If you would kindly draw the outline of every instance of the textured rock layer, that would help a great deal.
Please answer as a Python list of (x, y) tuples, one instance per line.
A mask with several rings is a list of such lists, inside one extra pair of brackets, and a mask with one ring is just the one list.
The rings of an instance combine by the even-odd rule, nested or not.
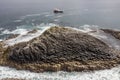
[(78, 61), (95, 60), (102, 60), (115, 59), (120, 56), (117, 55), (119, 54), (115, 54), (112, 49), (109, 48), (106, 44), (99, 40), (87, 34), (79, 32), (80, 31), (73, 30), (66, 28), (54, 27), (44, 32), (40, 37), (36, 38), (31, 41), (27, 43), (23, 43), (21, 46), (21, 44), (14, 47), (13, 47), (9, 57), (10, 60), (22, 63), (29, 62), (35, 62), (37, 61), (47, 63), (53, 62), (56, 63), (70, 61)]
[(86, 33), (80, 32), (80, 31), (69, 28), (59, 27), (52, 27), (44, 32), (43, 34), (36, 38), (28, 42), (25, 42), (14, 45), (14, 46), (7, 49), (4, 54), (8, 54), (6, 56), (5, 63), (1, 63), (1, 64), (8, 65), (12, 67), (16, 67), (18, 69), (25, 69), (37, 72), (48, 71), (57, 71), (61, 70), (72, 71), (77, 71), (96, 70), (110, 68), (119, 64), (120, 58), (120, 52), (111, 48), (106, 44), (98, 39)]

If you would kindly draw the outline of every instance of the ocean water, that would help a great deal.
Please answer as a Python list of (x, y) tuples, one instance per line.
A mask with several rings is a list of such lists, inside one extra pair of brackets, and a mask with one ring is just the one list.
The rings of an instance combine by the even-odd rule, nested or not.
[[(6, 46), (10, 46), (20, 42), (27, 41), (28, 41), (40, 35), (47, 29), (53, 26), (62, 26), (71, 27), (73, 28), (87, 33), (88, 32), (92, 30), (96, 30), (98, 32), (89, 34), (103, 41), (109, 45), (109, 46), (114, 48), (116, 49), (120, 49), (120, 41), (109, 35), (99, 30), (101, 28), (108, 28), (118, 30), (120, 30), (120, 0), (0, 0), (0, 41), (4, 40), (9, 36), (13, 34), (21, 34), (16, 38), (8, 40), (5, 41), (6, 45)], [(59, 71), (61, 72), (53, 72), (35, 73), (27, 71), (21, 71), (13, 69), (14, 68), (4, 67), (0, 66), (0, 79), (7, 78), (19, 78), (37, 80), (120, 80), (120, 66), (107, 70), (103, 70), (91, 72), (70, 72), (72, 73), (65, 72)], [(54, 14), (53, 12), (54, 8), (58, 8), (64, 11), (64, 13), (62, 14)], [(30, 31), (34, 29), (37, 29), (37, 33), (33, 34), (26, 34)], [(22, 75), (25, 74), (24, 76)]]
[[(6, 38), (7, 35), (1, 33), (8, 33), (5, 31), (11, 31), (16, 29), (18, 28), (31, 30), (30, 29), (36, 28), (36, 26), (38, 26), (42, 24), (44, 28), (44, 25), (47, 25), (51, 23), (54, 24), (65, 26), (77, 27), (77, 28), (84, 25), (96, 25), (100, 27), (101, 28), (105, 28), (120, 29), (119, 25), (120, 25), (120, 4), (120, 0), (91, 0), (93, 1), (87, 0), (49, 0), (35, 0), (37, 1), (31, 0), (0, 0), (0, 39), (3, 38), (3, 39)], [(54, 8), (58, 8), (64, 11), (64, 13), (62, 14), (54, 14), (53, 12)]]

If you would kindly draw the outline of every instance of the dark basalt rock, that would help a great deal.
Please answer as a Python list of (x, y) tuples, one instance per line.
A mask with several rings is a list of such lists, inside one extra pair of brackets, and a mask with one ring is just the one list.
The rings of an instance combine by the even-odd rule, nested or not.
[(74, 30), (70, 28), (57, 27), (53, 27), (47, 30), (40, 36), (26, 43), (22, 43), (18, 44), (13, 47), (12, 47), (11, 51), (9, 55), (9, 60), (19, 63), (32, 63), (36, 62), (43, 63), (63, 63), (69, 61), (73, 62), (71, 61), (85, 62), (91, 60), (95, 61), (100, 60), (104, 61), (105, 60), (115, 60), (120, 58), (120, 57), (119, 53), (115, 52), (115, 50), (111, 49), (108, 45), (96, 38), (89, 35), (85, 33), (79, 32), (81, 31)]
[(115, 37), (115, 38), (120, 40), (120, 31), (113, 30), (109, 29), (100, 29), (102, 30), (106, 33), (107, 33)]

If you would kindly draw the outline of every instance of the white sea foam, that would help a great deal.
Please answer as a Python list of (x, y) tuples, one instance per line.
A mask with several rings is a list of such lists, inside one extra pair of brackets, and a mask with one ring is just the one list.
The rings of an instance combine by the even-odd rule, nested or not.
[(40, 29), (36, 31), (38, 32), (34, 33), (27, 33), (30, 32), (25, 30), (27, 29), (23, 30), (20, 31), (20, 29), (17, 29), (11, 32), (7, 31), (4, 32), (13, 33), (17, 33), (19, 30), (20, 33), (21, 34), (17, 37), (12, 39), (6, 40), (3, 42), (7, 45), (5, 46), (11, 46), (18, 43), (22, 42), (26, 42), (32, 39), (41, 35), (44, 31), (53, 26), (55, 26), (55, 24), (50, 23), (48, 24), (44, 24), (44, 23), (37, 26), (34, 26), (38, 29)]
[(14, 20), (16, 21), (12, 21), (15, 22), (21, 22), (23, 20)]
[(81, 26), (80, 25), (79, 30), (86, 33), (93, 31), (98, 31), (99, 30), (99, 26), (95, 25), (86, 25), (88, 24)]
[(49, 17), (54, 15), (53, 14), (46, 14), (45, 17)]
[(4, 30), (2, 29), (4, 28), (0, 28), (0, 31)]
[(106, 33), (103, 31), (100, 30), (94, 33), (91, 33), (89, 34), (101, 40), (106, 43), (111, 47), (115, 48), (116, 49), (120, 49), (120, 40), (117, 39), (111, 35)]
[(28, 14), (30, 15), (22, 16), (23, 18), (35, 16), (39, 16), (43, 14)]
[(59, 21), (59, 19), (54, 19), (55, 22)]
[(1, 38), (0, 41), (3, 41)]
[(16, 29), (12, 31), (8, 30), (7, 29), (2, 32), (2, 34), (21, 34), (22, 35), (27, 33), (29, 31), (26, 29), (22, 29), (18, 28), (20, 29)]
[(39, 73), (35, 73), (27, 71), (20, 70), (16, 70), (12, 68), (6, 67), (1, 67), (0, 65), (0, 79), (7, 78), (20, 78), (24, 79), (39, 80), (120, 80), (120, 66), (118, 67), (113, 68), (108, 70), (103, 70), (91, 72), (61, 72), (63, 71), (55, 72), (49, 72)]
[(90, 25), (92, 26), (88, 25), (85, 25), (80, 27), (80, 28), (83, 28), (79, 30), (86, 33), (88, 33), (93, 36), (99, 39), (104, 42), (111, 47), (116, 48), (114, 49), (119, 49), (120, 51), (120, 40), (117, 39), (111, 35), (104, 32), (105, 31), (100, 30), (98, 26), (96, 25)]
[(22, 42), (26, 42), (38, 36), (39, 33), (40, 35), (41, 31), (36, 32), (35, 34), (31, 34), (19, 35), (18, 37), (4, 41), (5, 44), (9, 46), (11, 46), (18, 43)]
[(40, 14), (31, 14), (24, 16), (23, 16), (19, 19), (23, 19), (22, 20), (28, 17), (40, 16), (46, 14), (46, 15), (50, 13), (48, 12), (44, 12)]

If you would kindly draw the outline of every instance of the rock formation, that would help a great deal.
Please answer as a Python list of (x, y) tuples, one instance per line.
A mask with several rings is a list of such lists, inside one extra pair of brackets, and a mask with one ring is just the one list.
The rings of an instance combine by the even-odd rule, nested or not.
[(43, 34), (38, 37), (33, 39), (28, 42), (26, 42), (20, 43), (8, 48), (4, 53), (5, 56), (3, 60), (0, 64), (9, 66), (14, 67), (18, 69), (24, 69), (37, 72), (50, 71), (57, 71), (61, 70), (68, 71), (80, 71), (97, 70), (110, 68), (115, 66), (120, 63), (120, 52), (116, 50), (111, 48), (106, 44), (98, 39), (86, 33), (81, 32), (81, 31), (70, 28), (58, 27), (51, 27), (50, 29), (46, 30)]
[(120, 31), (113, 30), (109, 29), (100, 29), (102, 30), (106, 33), (107, 33), (115, 37), (115, 38), (120, 40)]

